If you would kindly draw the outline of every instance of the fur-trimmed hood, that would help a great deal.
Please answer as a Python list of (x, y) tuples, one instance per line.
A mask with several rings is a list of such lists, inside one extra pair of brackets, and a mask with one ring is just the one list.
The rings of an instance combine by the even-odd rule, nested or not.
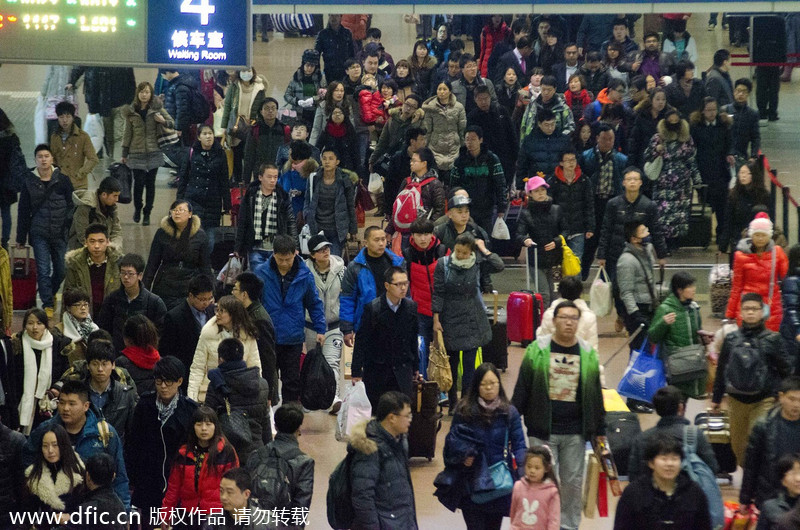
[[(319, 163), (312, 157), (312, 158), (307, 159), (301, 167), (300, 174), (302, 178), (306, 179), (320, 167)], [(292, 162), (290, 158), (284, 165), (282, 169), (282, 174), (292, 170)]]
[[(176, 230), (169, 222), (170, 216), (168, 215), (163, 217), (160, 223), (160, 228), (169, 236), (178, 239), (183, 231)], [(191, 220), (190, 237), (194, 236), (201, 228), (201, 219), (196, 215), (192, 215)]]
[[(70, 481), (68, 476), (62, 469), (57, 472), (55, 482), (49, 470), (44, 470), (41, 476), (38, 480), (26, 483), (31, 493), (37, 497), (43, 502), (55, 510), (63, 511), (67, 508), (60, 496), (72, 493), (75, 489), (83, 484), (84, 480), (83, 475), (78, 475), (73, 478), (73, 484), (70, 488)], [(33, 470), (33, 465), (26, 467), (25, 474), (26, 478), (30, 476)], [(77, 459), (81, 468), (85, 467), (80, 457), (76, 454)]]
[[(87, 247), (83, 245), (83, 247), (73, 250), (67, 252), (65, 256), (65, 263), (69, 264), (74, 261), (83, 261), (85, 264), (89, 258), (89, 253)], [(122, 253), (113, 245), (109, 244), (106, 251), (106, 256), (109, 262), (115, 263), (122, 257)]]
[[(705, 120), (702, 110), (692, 112), (690, 116), (690, 124), (694, 126), (704, 124)], [(733, 122), (732, 118), (726, 113), (719, 112), (715, 122), (729, 128), (732, 126)]]
[(691, 137), (690, 132), (689, 125), (687, 121), (682, 118), (680, 122), (681, 126), (681, 130), (677, 133), (667, 130), (665, 119), (659, 121), (657, 127), (657, 131), (663, 142), (667, 142), (678, 141), (682, 143), (688, 142)]
[(380, 425), (378, 421), (374, 419), (364, 420), (353, 427), (350, 434), (349, 443), (349, 447), (358, 452), (367, 455), (377, 452), (378, 448), (378, 444), (373, 438), (381, 435), (379, 431), (386, 431)]

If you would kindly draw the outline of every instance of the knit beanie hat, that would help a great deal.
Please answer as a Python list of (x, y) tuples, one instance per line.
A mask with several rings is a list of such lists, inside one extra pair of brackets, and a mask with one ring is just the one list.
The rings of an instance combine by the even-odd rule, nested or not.
[(771, 237), (773, 236), (773, 224), (767, 213), (761, 212), (756, 215), (754, 219), (749, 223), (748, 236), (751, 237), (756, 233), (763, 233)]

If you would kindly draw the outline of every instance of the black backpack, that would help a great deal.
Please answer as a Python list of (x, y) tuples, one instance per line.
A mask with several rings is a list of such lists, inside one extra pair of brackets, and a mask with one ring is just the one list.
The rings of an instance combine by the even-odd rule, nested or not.
[(760, 339), (756, 337), (750, 339), (740, 336), (734, 338), (731, 343), (729, 360), (725, 370), (726, 392), (744, 395), (754, 395), (761, 394), (767, 387), (769, 375), (769, 370), (759, 346)]
[(348, 451), (346, 457), (339, 463), (330, 476), (326, 499), (327, 509), (327, 517), (329, 525), (335, 529), (349, 529), (352, 525), (355, 518), (354, 511), (351, 500), (352, 496), (351, 469), (353, 451)]
[(318, 343), (315, 348), (307, 353), (301, 370), (300, 377), (302, 387), (300, 398), (303, 407), (309, 410), (323, 410), (329, 408), (335, 397), (336, 389), (336, 376), (322, 353), (321, 347)]
[(203, 123), (210, 117), (210, 106), (207, 100), (198, 88), (190, 86), (191, 104), (190, 109), (190, 123), (194, 124), (199, 123)]
[(288, 453), (282, 456), (278, 452), (272, 442), (253, 455), (248, 463), (248, 467), (253, 477), (252, 493), (261, 506), (266, 506), (278, 508), (291, 508), (291, 489), (289, 460), (303, 453), (298, 448), (294, 448)]

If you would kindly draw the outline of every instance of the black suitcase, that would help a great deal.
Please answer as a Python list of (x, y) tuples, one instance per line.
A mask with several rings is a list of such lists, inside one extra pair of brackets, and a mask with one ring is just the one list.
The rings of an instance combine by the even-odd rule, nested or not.
[(442, 414), (439, 405), (439, 388), (437, 383), (432, 381), (419, 382), (415, 380), (412, 392), (412, 402), (411, 406), (413, 415), (408, 434), (409, 457), (423, 457), (431, 461), (435, 455), (437, 434), (441, 427)]
[(619, 476), (628, 476), (628, 464), (633, 442), (641, 432), (640, 422), (637, 414), (629, 411), (621, 411), (617, 412), (605, 412), (606, 435), (610, 449), (614, 457)]
[(236, 230), (236, 226), (221, 226), (214, 229), (214, 244), (212, 249), (210, 258), (213, 271), (218, 274), (228, 261), (230, 254), (234, 253), (235, 249)]
[(492, 336), (491, 342), (484, 346), (482, 350), (484, 362), (491, 362), (496, 368), (505, 372), (508, 367), (508, 350), (509, 342), (507, 336), (507, 316), (505, 308), (498, 308), (498, 293), (495, 289), (493, 292), (493, 308), (487, 311), (491, 326)]
[(718, 413), (709, 412), (703, 413), (699, 413), (695, 418), (695, 424), (698, 428), (704, 434), (711, 445), (715, 455), (719, 468), (720, 474), (727, 475), (735, 472), (737, 468), (737, 461), (730, 444), (730, 428), (729, 419), (727, 411), (722, 411)]
[(687, 233), (679, 239), (679, 247), (700, 247), (706, 250), (711, 243), (712, 235), (712, 212), (705, 199), (705, 188), (701, 188), (697, 190), (697, 202), (694, 202), (694, 193), (692, 203), (690, 206), (690, 214)]

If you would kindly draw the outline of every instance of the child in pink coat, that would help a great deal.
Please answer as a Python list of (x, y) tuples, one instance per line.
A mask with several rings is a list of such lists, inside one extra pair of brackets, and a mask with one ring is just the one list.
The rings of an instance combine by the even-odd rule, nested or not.
[(557, 482), (552, 464), (552, 455), (549, 448), (545, 446), (535, 446), (528, 449), (525, 462), (525, 476), (514, 484), (510, 510), (511, 530), (560, 530), (560, 497)]

